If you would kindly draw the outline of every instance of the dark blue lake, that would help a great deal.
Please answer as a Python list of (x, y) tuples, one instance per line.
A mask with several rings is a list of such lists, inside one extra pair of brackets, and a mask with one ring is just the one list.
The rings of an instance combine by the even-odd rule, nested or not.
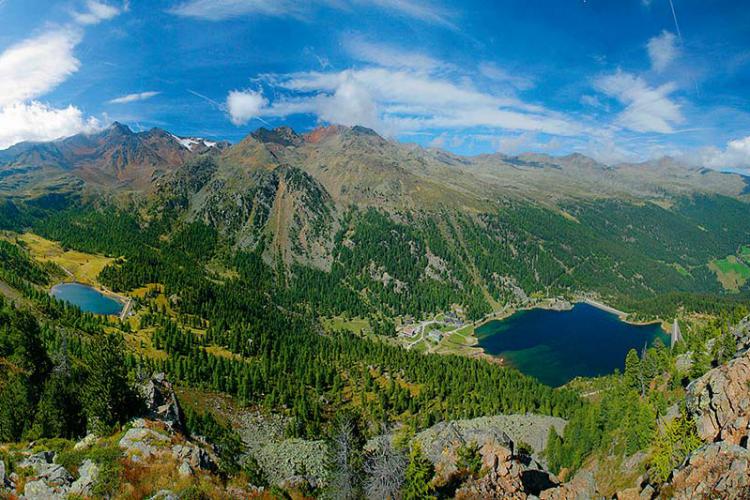
[(616, 369), (623, 370), (625, 356), (631, 348), (641, 350), (646, 342), (650, 346), (658, 337), (669, 346), (669, 337), (658, 324), (644, 325), (633, 325), (623, 322), (615, 315), (584, 303), (578, 303), (570, 311), (554, 311), (542, 309), (535, 309), (520, 311), (503, 320), (490, 321), (475, 330), (479, 345), (489, 354), (501, 357), (510, 365), (550, 386), (557, 387), (578, 376), (597, 376), (611, 373)]
[(51, 291), (51, 295), (60, 300), (76, 305), (83, 311), (97, 314), (108, 315), (119, 315), (124, 305), (116, 300), (103, 294), (97, 290), (89, 286), (78, 283), (62, 283), (52, 287)]

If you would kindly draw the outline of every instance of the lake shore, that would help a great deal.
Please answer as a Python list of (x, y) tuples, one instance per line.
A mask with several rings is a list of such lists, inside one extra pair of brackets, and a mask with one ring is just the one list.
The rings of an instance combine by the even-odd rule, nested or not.
[(658, 319), (646, 321), (639, 321), (627, 319), (630, 314), (598, 301), (582, 297), (571, 301), (556, 299), (543, 299), (533, 305), (518, 307), (511, 307), (507, 306), (500, 310), (490, 313), (481, 319), (470, 324), (471, 331), (461, 335), (461, 342), (457, 343), (446, 338), (438, 347), (435, 352), (447, 354), (456, 354), (483, 359), (506, 366), (511, 366), (508, 361), (488, 353), (479, 345), (479, 341), (475, 330), (492, 321), (502, 321), (521, 311), (541, 310), (566, 311), (572, 310), (576, 304), (586, 304), (606, 312), (616, 315), (621, 322), (634, 326), (647, 326), (659, 324), (663, 332), (668, 334), (670, 330), (670, 324)]

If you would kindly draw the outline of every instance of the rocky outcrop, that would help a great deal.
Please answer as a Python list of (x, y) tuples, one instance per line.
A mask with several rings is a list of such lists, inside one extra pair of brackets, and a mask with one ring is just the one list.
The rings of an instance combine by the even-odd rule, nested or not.
[(171, 383), (166, 378), (165, 373), (157, 373), (141, 386), (141, 390), (147, 409), (147, 414), (149, 418), (163, 422), (173, 429), (181, 431), (184, 431), (182, 413)]
[(706, 442), (724, 441), (730, 444), (746, 446), (750, 424), (750, 393), (748, 389), (750, 381), (750, 353), (746, 353), (720, 367), (712, 370), (690, 384), (687, 389), (686, 403), (689, 415), (695, 420), (699, 437)]
[(561, 436), (567, 421), (561, 418), (530, 414), (524, 415), (504, 415), (438, 423), (432, 427), (417, 434), (416, 439), (420, 444), (423, 451), (438, 469), (449, 469), (455, 465), (454, 457), (447, 456), (444, 452), (457, 446), (473, 443), (481, 447), (486, 443), (527, 443), (532, 449), (532, 454), (535, 460), (542, 462), (540, 453), (545, 448), (550, 427), (554, 427)]
[(547, 489), (539, 494), (540, 500), (587, 500), (592, 498), (596, 498), (597, 491), (595, 478), (593, 473), (589, 471), (580, 471), (569, 481), (555, 488)]
[(750, 464), (750, 452), (745, 448), (729, 443), (723, 442), (709, 444), (691, 453), (684, 465), (673, 473), (672, 480), (661, 488), (662, 496), (676, 500), (709, 499), (745, 499), (750, 498), (750, 474), (748, 473)]
[(505, 443), (488, 442), (480, 448), (482, 459), (482, 472), (478, 478), (469, 478), (456, 492), (455, 499), (496, 499), (523, 500), (538, 495), (543, 491), (557, 486), (555, 478), (536, 464), (532, 462), (528, 463), (513, 454), (512, 449)]

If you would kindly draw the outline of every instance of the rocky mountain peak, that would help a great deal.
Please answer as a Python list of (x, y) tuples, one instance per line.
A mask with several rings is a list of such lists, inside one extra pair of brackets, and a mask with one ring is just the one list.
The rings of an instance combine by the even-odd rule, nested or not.
[(128, 126), (117, 121), (114, 121), (105, 131), (105, 136), (118, 136), (116, 135), (125, 136), (130, 136), (135, 134)]
[(260, 142), (278, 144), (282, 146), (300, 146), (303, 142), (303, 138), (299, 135), (291, 128), (287, 126), (283, 126), (268, 130), (263, 126), (250, 134), (253, 138)]

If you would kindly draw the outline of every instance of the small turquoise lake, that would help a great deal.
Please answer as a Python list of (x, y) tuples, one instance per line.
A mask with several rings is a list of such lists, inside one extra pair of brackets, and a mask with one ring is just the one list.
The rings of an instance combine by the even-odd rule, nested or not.
[(658, 324), (634, 325), (623, 322), (615, 315), (584, 303), (578, 303), (569, 311), (534, 309), (520, 311), (505, 319), (490, 321), (475, 330), (480, 347), (488, 354), (500, 357), (508, 364), (550, 386), (558, 387), (578, 376), (597, 376), (611, 373), (616, 369), (623, 370), (625, 356), (631, 348), (641, 350), (645, 344), (651, 345), (658, 337), (669, 346), (669, 337)]
[(114, 299), (103, 294), (94, 288), (80, 283), (62, 283), (52, 287), (50, 294), (55, 298), (69, 303), (78, 306), (82, 311), (96, 314), (109, 315), (119, 315), (123, 307), (122, 303)]

